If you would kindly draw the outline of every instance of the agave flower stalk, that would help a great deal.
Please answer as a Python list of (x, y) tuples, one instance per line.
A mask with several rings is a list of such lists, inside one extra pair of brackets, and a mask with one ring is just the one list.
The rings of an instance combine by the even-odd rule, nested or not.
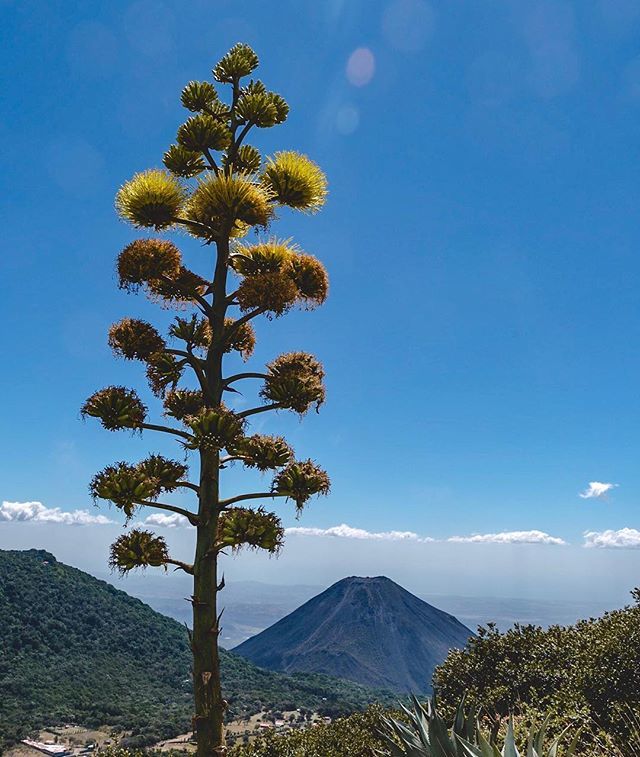
[[(107, 430), (151, 431), (172, 436), (193, 461), (194, 481), (185, 464), (156, 454), (136, 464), (116, 462), (94, 476), (89, 490), (96, 499), (105, 499), (123, 512), (127, 523), (149, 508), (160, 510), (195, 527), (194, 559), (190, 564), (173, 558), (163, 537), (138, 527), (124, 533), (111, 548), (110, 566), (124, 574), (136, 568), (172, 566), (192, 575), (194, 711), (193, 724), (199, 757), (226, 754), (223, 726), (226, 702), (222, 699), (218, 650), (220, 627), (218, 595), (225, 583), (219, 575), (219, 559), (224, 550), (261, 549), (273, 555), (282, 548), (284, 532), (279, 515), (264, 508), (267, 501), (291, 501), (298, 513), (313, 496), (329, 493), (329, 476), (312, 460), (298, 460), (283, 437), (247, 433), (249, 421), (255, 414), (284, 408), (302, 415), (325, 401), (324, 372), (320, 362), (306, 352), (288, 352), (258, 370), (232, 373), (226, 370), (226, 359), (234, 354), (247, 361), (256, 343), (252, 322), (257, 316), (278, 317), (297, 306), (307, 311), (324, 303), (328, 292), (328, 276), (321, 262), (291, 242), (264, 236), (246, 242), (248, 231), (266, 229), (282, 206), (313, 213), (324, 203), (328, 187), (321, 169), (311, 159), (290, 150), (264, 159), (257, 148), (245, 142), (252, 129), (269, 128), (285, 121), (289, 109), (283, 98), (255, 79), (245, 82), (258, 66), (258, 57), (247, 45), (237, 44), (215, 65), (211, 81), (191, 81), (182, 91), (181, 102), (192, 115), (178, 128), (176, 142), (164, 153), (164, 170), (155, 168), (137, 174), (118, 191), (115, 204), (121, 218), (135, 227), (153, 232), (180, 230), (197, 239), (202, 261), (201, 274), (186, 267), (174, 241), (145, 236), (128, 244), (117, 258), (118, 285), (128, 293), (141, 291), (163, 307), (192, 311), (177, 316), (164, 337), (151, 323), (128, 317), (111, 327), (108, 342), (117, 356), (142, 362), (152, 392), (162, 401), (167, 423), (151, 420), (150, 411), (133, 389), (112, 385), (93, 394), (82, 407), (83, 415), (99, 419)], [(221, 497), (221, 475), (233, 463), (272, 475), (272, 483), (259, 490)], [(235, 395), (241, 382), (257, 382), (257, 405), (237, 413), (224, 400)], [(191, 509), (170, 502), (175, 491), (191, 493), (196, 501)]]

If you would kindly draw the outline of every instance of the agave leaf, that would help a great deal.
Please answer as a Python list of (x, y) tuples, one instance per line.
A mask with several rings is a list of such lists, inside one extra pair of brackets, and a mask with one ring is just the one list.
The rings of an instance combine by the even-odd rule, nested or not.
[(539, 757), (538, 753), (534, 746), (535, 735), (533, 725), (528, 736), (527, 742), (527, 746), (526, 757)]
[[(543, 754), (546, 734), (549, 722), (549, 716), (547, 716), (542, 723), (534, 738), (534, 746), (538, 756)], [(552, 757), (551, 752), (548, 757)], [(533, 726), (532, 728), (532, 735), (533, 733)]]
[[(568, 725), (552, 743), (547, 752), (546, 757), (557, 757), (560, 743), (565, 734), (569, 729)], [(568, 751), (566, 753), (565, 757), (571, 757), (574, 755), (581, 732), (579, 729), (572, 741)], [(544, 739), (539, 737), (537, 741), (538, 745), (533, 757), (543, 757), (544, 749)], [(542, 727), (542, 734), (544, 735), (549, 720), (549, 716), (546, 717)]]
[(384, 757), (424, 757), (420, 753), (416, 751), (411, 747), (404, 745), (401, 747), (397, 745), (395, 741), (389, 739), (387, 743), (389, 750), (382, 752), (378, 752), (378, 754)]
[(483, 751), (482, 752), (483, 757), (501, 757), (501, 754), (497, 746), (491, 744), (487, 738), (481, 732), (478, 726), (478, 743), (480, 747)]
[[(429, 699), (423, 704), (413, 695), (411, 708), (400, 703), (401, 709), (409, 720), (408, 724), (389, 718), (383, 718), (383, 728), (379, 732), (383, 742), (389, 751), (374, 751), (378, 757), (522, 757), (516, 746), (513, 717), (509, 719), (501, 751), (497, 744), (492, 742), (489, 736), (484, 734), (477, 719), (477, 710), (473, 708), (465, 712), (465, 698), (459, 705), (450, 729), (438, 712), (434, 699)], [(550, 720), (547, 716), (539, 728), (532, 724), (527, 740), (526, 757), (559, 757), (565, 730), (551, 744), (546, 738)], [(562, 752), (563, 757), (576, 757), (580, 734), (579, 730), (566, 752)]]
[(502, 752), (502, 757), (521, 757), (516, 747), (513, 726), (513, 719), (510, 717), (505, 738), (504, 746)]
[(421, 721), (414, 723), (415, 728), (415, 732), (412, 732), (412, 742), (416, 745), (428, 749), (430, 746), (430, 738), (428, 732), (428, 726), (425, 727)]
[(410, 752), (409, 752), (397, 745), (394, 741), (389, 739), (387, 742), (388, 749), (384, 751), (376, 750), (376, 754), (382, 757), (413, 757)]
[(425, 742), (412, 731), (402, 724), (397, 723), (397, 732), (403, 742), (409, 746), (420, 749), (424, 746), (428, 746), (428, 742)]
[[(406, 748), (412, 747), (410, 748), (421, 749), (422, 745), (428, 746), (428, 742), (423, 742), (415, 732), (407, 727), (405, 724), (395, 720), (391, 720), (390, 723), (392, 728)], [(422, 754), (422, 752), (418, 752), (418, 754)]]
[(388, 733), (384, 732), (379, 732), (379, 735), (384, 743), (385, 746), (388, 747), (388, 751), (380, 752), (387, 757), (402, 757), (405, 755), (405, 751), (398, 746), (396, 742)]
[(487, 744), (488, 748), (478, 745), (474, 745), (462, 737), (456, 734), (457, 743), (462, 750), (462, 757), (494, 757), (493, 749)]
[(415, 740), (415, 736), (409, 740), (402, 736), (399, 736), (403, 747), (398, 747), (394, 740), (389, 739), (389, 742), (392, 749), (391, 757), (431, 757), (431, 752), (425, 747)]
[(430, 717), (415, 697), (413, 697), (414, 701), (414, 712), (413, 719), (420, 737), (421, 742), (425, 747), (429, 747), (431, 743), (430, 732), (430, 723), (433, 721), (435, 714)]
[(416, 747), (411, 746), (407, 748), (406, 757), (432, 757), (433, 753), (431, 751), (429, 747), (420, 746)]
[(401, 702), (399, 703), (400, 707), (403, 712), (409, 716), (412, 721), (413, 719), (414, 713), (405, 705)]
[(466, 718), (464, 733), (464, 736), (467, 740), (472, 742), (476, 740), (476, 735), (479, 729), (478, 726), (478, 711), (475, 707), (471, 707)]
[(416, 734), (411, 731), (398, 721), (394, 721), (397, 727), (402, 729), (404, 733), (401, 737), (402, 740), (409, 738), (406, 734), (410, 734), (410, 739), (419, 744), (421, 743), (428, 748), (429, 744), (428, 730), (429, 716), (425, 710), (414, 695), (412, 695), (414, 709), (410, 710), (403, 704), (400, 705), (402, 709), (409, 718), (414, 727), (420, 739), (416, 738)]
[(451, 740), (447, 727), (443, 719), (436, 712), (429, 722), (428, 727), (429, 744), (434, 757), (457, 757), (457, 751), (455, 743)]
[(466, 720), (465, 715), (465, 703), (466, 695), (463, 696), (457, 709), (452, 729), (453, 734), (464, 735), (465, 731)]
[[(415, 751), (414, 747), (407, 743), (407, 738), (413, 742), (414, 734), (401, 724), (394, 720), (383, 716), (382, 721), (384, 727), (378, 731), (379, 735), (383, 740), (389, 751), (381, 752), (379, 754), (385, 757), (421, 757), (420, 753)], [(402, 743), (402, 748), (398, 745), (393, 737), (394, 732), (398, 734)], [(406, 734), (400, 733), (402, 727)]]
[(431, 717), (428, 721), (428, 730), (430, 743), (434, 751), (434, 755), (439, 755), (438, 751), (433, 748), (436, 746), (442, 751), (442, 757), (457, 757), (458, 753), (454, 734), (450, 733), (446, 723), (442, 717), (438, 714), (435, 696), (432, 699)]
[(464, 757), (478, 755), (478, 757), (501, 757), (501, 753), (497, 747), (489, 742), (483, 734), (479, 731), (477, 745), (458, 737), (458, 741), (464, 746), (465, 750)]
[(566, 757), (574, 757), (572, 756), (578, 753), (576, 751), (581, 734), (581, 730), (578, 730), (573, 739), (570, 745), (566, 754)]
[(465, 707), (466, 701), (466, 693), (459, 704), (451, 731), (451, 737), (456, 747), (456, 754), (460, 757), (466, 757), (461, 744), (455, 737), (460, 736), (468, 742), (475, 745), (476, 740), (476, 713), (475, 708), (469, 708), (468, 714)]
[(431, 699), (427, 700), (427, 705), (428, 709), (425, 708), (415, 695), (411, 694), (415, 713), (421, 716), (425, 723), (428, 723), (431, 718), (435, 715), (435, 701), (433, 704)]

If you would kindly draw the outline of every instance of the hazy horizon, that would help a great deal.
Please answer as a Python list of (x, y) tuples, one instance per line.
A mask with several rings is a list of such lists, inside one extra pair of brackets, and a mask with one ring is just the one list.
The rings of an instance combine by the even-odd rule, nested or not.
[[(223, 558), (221, 567), (229, 586), (235, 581), (256, 581), (272, 585), (326, 587), (344, 577), (352, 575), (372, 576), (385, 575), (418, 595), (547, 600), (590, 601), (612, 609), (630, 602), (630, 592), (638, 582), (640, 556), (636, 551), (590, 550), (575, 546), (486, 544), (416, 543), (409, 541), (376, 541), (323, 537), (317, 538), (295, 535), (289, 537), (282, 553), (276, 559), (255, 553)], [(61, 561), (119, 585), (127, 592), (127, 585), (166, 586), (189, 586), (189, 577), (182, 574), (151, 569), (121, 579), (110, 573), (107, 564), (109, 543), (122, 531), (117, 526), (73, 527), (57, 524), (13, 523), (10, 530), (0, 527), (0, 549), (46, 548)], [(193, 535), (189, 529), (167, 529), (164, 533), (175, 555), (187, 559)]]

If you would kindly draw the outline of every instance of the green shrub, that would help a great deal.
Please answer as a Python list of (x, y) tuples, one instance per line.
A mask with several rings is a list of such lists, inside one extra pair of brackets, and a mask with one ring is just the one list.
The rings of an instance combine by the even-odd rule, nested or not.
[(544, 629), (530, 625), (517, 625), (502, 634), (492, 625), (480, 629), (464, 650), (453, 650), (434, 674), (434, 685), (445, 713), (450, 716), (465, 692), (469, 702), (505, 719), (510, 712), (530, 716), (544, 712), (549, 713), (554, 727), (559, 728), (568, 724), (582, 728), (597, 740), (604, 731), (624, 744), (631, 735), (630, 714), (640, 712), (640, 604), (604, 614), (601, 618), (581, 621), (573, 626)]
[(384, 742), (378, 731), (382, 727), (383, 710), (377, 706), (373, 706), (364, 712), (338, 719), (330, 724), (313, 725), (299, 731), (294, 731), (281, 735), (271, 733), (247, 745), (239, 745), (232, 748), (229, 753), (229, 757), (347, 757), (371, 757), (376, 749), (382, 749)]

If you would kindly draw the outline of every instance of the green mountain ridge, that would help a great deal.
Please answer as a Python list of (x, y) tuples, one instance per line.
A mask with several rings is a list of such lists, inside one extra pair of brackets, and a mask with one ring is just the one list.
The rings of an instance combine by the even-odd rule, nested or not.
[[(45, 725), (72, 722), (93, 726), (108, 724), (133, 730), (140, 742), (169, 737), (189, 729), (192, 714), (190, 660), (187, 629), (110, 584), (60, 562), (49, 552), (34, 549), (23, 551), (0, 551), (0, 748)], [(231, 718), (253, 713), (263, 708), (283, 710), (298, 707), (344, 713), (361, 709), (373, 701), (392, 702), (391, 696), (327, 676), (311, 674), (287, 675), (260, 669), (247, 660), (221, 649), (224, 688)]]

